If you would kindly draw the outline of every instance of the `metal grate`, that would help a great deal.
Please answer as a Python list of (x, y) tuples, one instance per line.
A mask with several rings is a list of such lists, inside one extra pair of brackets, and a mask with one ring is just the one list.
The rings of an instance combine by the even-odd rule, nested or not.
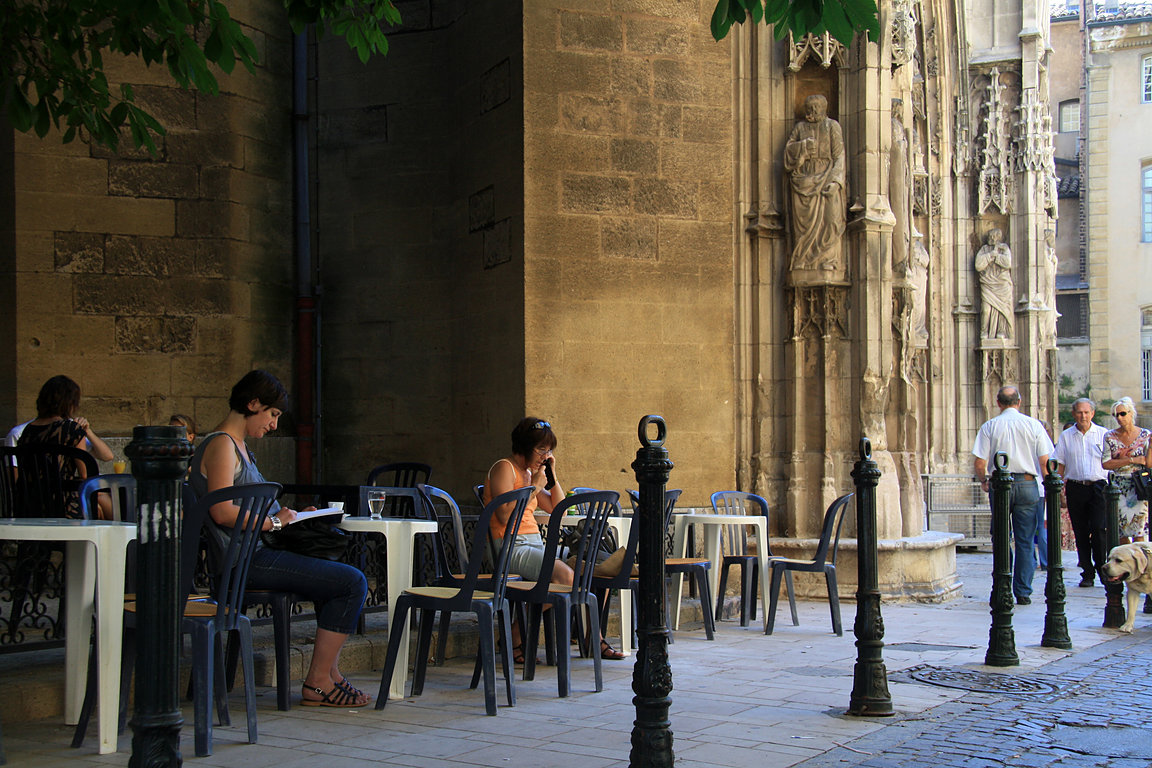
[(991, 512), (989, 499), (971, 475), (924, 475), (927, 519), (927, 527), (931, 530), (964, 534), (963, 546), (991, 545)]
[(1049, 696), (1060, 690), (1056, 684), (1042, 680), (1010, 674), (990, 673), (955, 667), (949, 668), (921, 665), (904, 671), (913, 680), (938, 686), (987, 693), (1030, 696)]

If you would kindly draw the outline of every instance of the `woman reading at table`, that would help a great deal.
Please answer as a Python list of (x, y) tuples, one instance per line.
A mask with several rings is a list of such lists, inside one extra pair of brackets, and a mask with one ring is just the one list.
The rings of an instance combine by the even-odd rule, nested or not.
[[(348, 636), (356, 627), (367, 593), (367, 582), (361, 571), (350, 565), (263, 546), (258, 541), (249, 571), (249, 588), (290, 592), (304, 596), (315, 604), (317, 628), (311, 661), (304, 682), (301, 703), (306, 706), (361, 707), (372, 698), (352, 685), (339, 671), (339, 655)], [(245, 441), (260, 438), (276, 428), (288, 395), (278, 379), (265, 371), (255, 370), (245, 375), (232, 389), (227, 417), (205, 437), (194, 453), (190, 469), (190, 485), (198, 497), (232, 485), (265, 482)], [(235, 523), (239, 508), (230, 503), (219, 503), (208, 510), (218, 535), (224, 535)], [(297, 512), (274, 503), (263, 530), (278, 530), (296, 519)]]
[[(489, 469), (483, 495), (484, 504), (503, 493), (530, 485), (537, 489), (529, 501), (517, 530), (509, 531), (509, 517), (514, 505), (508, 504), (496, 510), (491, 519), (490, 531), (495, 547), (499, 549), (505, 536), (514, 535), (509, 571), (531, 581), (547, 578), (553, 583), (571, 585), (574, 579), (573, 569), (560, 559), (544, 564), (544, 542), (534, 514), (537, 510), (549, 513), (564, 499), (565, 493), (556, 476), (554, 450), (558, 442), (549, 422), (533, 417), (527, 417), (519, 422), (512, 432), (512, 450), (510, 456), (499, 460)], [(513, 656), (516, 664), (524, 661), (519, 627), (513, 624)], [(623, 659), (623, 655), (601, 638), (601, 656), (605, 659)]]

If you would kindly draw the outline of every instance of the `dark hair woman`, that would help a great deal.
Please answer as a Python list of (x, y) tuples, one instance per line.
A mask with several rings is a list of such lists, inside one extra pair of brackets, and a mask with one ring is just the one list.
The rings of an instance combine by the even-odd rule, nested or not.
[[(530, 581), (548, 577), (553, 583), (572, 585), (574, 576), (573, 569), (562, 560), (544, 563), (544, 543), (534, 514), (538, 511), (550, 513), (565, 496), (565, 492), (556, 475), (554, 450), (558, 442), (549, 422), (535, 417), (528, 417), (521, 420), (511, 432), (512, 454), (494, 463), (488, 472), (483, 497), (485, 503), (505, 492), (531, 485), (537, 490), (529, 501), (518, 528), (510, 532), (508, 518), (513, 506), (509, 504), (497, 510), (490, 520), (490, 531), (495, 547), (499, 548), (504, 537), (510, 535), (515, 536), (509, 570)], [(606, 659), (623, 659), (623, 655), (601, 639), (601, 656)], [(523, 662), (518, 626), (513, 625), (514, 657), (517, 663)]]
[[(355, 629), (367, 595), (366, 577), (354, 566), (266, 547), (258, 543), (250, 565), (248, 587), (297, 593), (315, 603), (317, 627), (312, 657), (304, 682), (301, 703), (307, 706), (358, 707), (367, 704), (372, 698), (349, 683), (339, 670), (339, 655), (349, 634)], [(189, 483), (197, 496), (237, 484), (265, 482), (245, 441), (260, 438), (275, 429), (287, 398), (283, 385), (270, 373), (256, 370), (246, 375), (232, 390), (229, 413), (219, 425), (203, 438), (191, 461)], [(213, 524), (230, 531), (240, 510), (232, 503), (219, 503), (208, 510)], [(264, 530), (275, 530), (296, 520), (295, 510), (274, 505)]]
[[(42, 385), (37, 398), (37, 418), (26, 425), (19, 440), (19, 445), (45, 444), (75, 447), (85, 449), (100, 461), (112, 461), (113, 453), (106, 443), (93, 432), (87, 419), (76, 415), (80, 401), (80, 387), (75, 381), (63, 374), (51, 378)], [(87, 473), (83, 463), (69, 461), (61, 466), (61, 477), (66, 480), (86, 480)], [(81, 518), (79, 492), (68, 493), (65, 499), (65, 516), (71, 518)], [(111, 503), (105, 494), (98, 494), (99, 514), (101, 519), (111, 519)]]

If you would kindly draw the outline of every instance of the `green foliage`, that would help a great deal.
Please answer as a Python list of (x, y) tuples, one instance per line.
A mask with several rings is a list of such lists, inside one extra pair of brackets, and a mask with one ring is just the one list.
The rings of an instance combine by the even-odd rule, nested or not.
[[(51, 128), (62, 129), (65, 144), (80, 137), (115, 149), (126, 125), (134, 145), (156, 153), (154, 138), (166, 132), (160, 122), (137, 105), (130, 84), (111, 89), (105, 71), (105, 55), (112, 54), (140, 59), (145, 65), (163, 64), (177, 85), (214, 95), (220, 89), (214, 70), (231, 73), (238, 61), (251, 72), (259, 61), (256, 47), (220, 0), (5, 0), (0, 17), (0, 101), (15, 129), (44, 137)], [(300, 32), (310, 23), (344, 37), (362, 61), (388, 50), (383, 24), (399, 24), (400, 16), (392, 0), (283, 0), (293, 31)]]
[(733, 23), (741, 24), (750, 17), (753, 23), (763, 22), (774, 26), (775, 37), (781, 40), (790, 30), (796, 38), (810, 33), (819, 35), (828, 32), (841, 43), (848, 47), (856, 31), (866, 32), (870, 41), (875, 42), (879, 36), (878, 12), (875, 0), (718, 0), (711, 21), (711, 31), (715, 40), (721, 40), (726, 36)]

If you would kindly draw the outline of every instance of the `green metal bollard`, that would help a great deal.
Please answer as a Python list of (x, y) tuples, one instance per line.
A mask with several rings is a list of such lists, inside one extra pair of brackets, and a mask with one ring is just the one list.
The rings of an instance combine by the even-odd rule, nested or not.
[(183, 426), (137, 426), (125, 451), (138, 485), (137, 602), (139, 632), (136, 665), (136, 691), (130, 768), (154, 768), (180, 766), (179, 736), (183, 720), (180, 708), (179, 666), (181, 619), (186, 596), (179, 594), (179, 568), (181, 505), (180, 485), (193, 452)]
[[(1116, 628), (1124, 624), (1126, 617), (1126, 610), (1123, 599), (1124, 587), (1123, 582), (1112, 583), (1105, 580), (1106, 603), (1104, 613), (1103, 628)], [(1114, 482), (1114, 472), (1110, 477), (1105, 493), (1107, 504), (1107, 529), (1106, 536), (1108, 553), (1119, 544), (1119, 508), (1121, 492)]]
[(878, 560), (876, 490), (881, 473), (876, 462), (872, 461), (870, 441), (865, 437), (860, 440), (860, 457), (852, 472), (856, 489), (858, 558), (857, 612), (854, 627), (858, 657), (854, 669), (854, 683), (847, 714), (861, 716), (891, 716), (893, 711), (883, 654), (884, 627), (881, 612), (881, 600), (878, 585)]
[(1045, 590), (1046, 602), (1045, 626), (1041, 642), (1042, 647), (1072, 649), (1065, 612), (1066, 591), (1063, 579), (1061, 536), (1062, 524), (1060, 506), (1061, 493), (1064, 485), (1063, 480), (1056, 470), (1058, 462), (1051, 458), (1048, 463), (1048, 473), (1044, 480), (1047, 519), (1048, 567)]
[(1010, 511), (1012, 476), (1007, 470), (1008, 459), (1004, 452), (997, 452), (994, 457), (994, 469), (991, 479), (991, 493), (993, 524), (993, 586), (990, 599), (992, 622), (990, 630), (989, 644), (985, 660), (985, 665), (1002, 667), (1019, 665), (1020, 661), (1015, 648), (1012, 620), (1013, 609)]
[[(664, 445), (667, 426), (661, 416), (647, 415), (639, 421), (638, 432), (641, 447), (632, 465), (639, 488), (639, 506), (631, 524), (638, 525), (638, 646), (633, 675), (633, 686), (636, 717), (631, 735), (630, 768), (670, 768), (674, 765), (673, 736), (668, 715), (671, 701), (672, 678), (668, 655), (670, 636), (665, 613), (665, 542), (664, 496), (672, 465)], [(656, 438), (649, 438), (649, 425), (656, 426)]]

